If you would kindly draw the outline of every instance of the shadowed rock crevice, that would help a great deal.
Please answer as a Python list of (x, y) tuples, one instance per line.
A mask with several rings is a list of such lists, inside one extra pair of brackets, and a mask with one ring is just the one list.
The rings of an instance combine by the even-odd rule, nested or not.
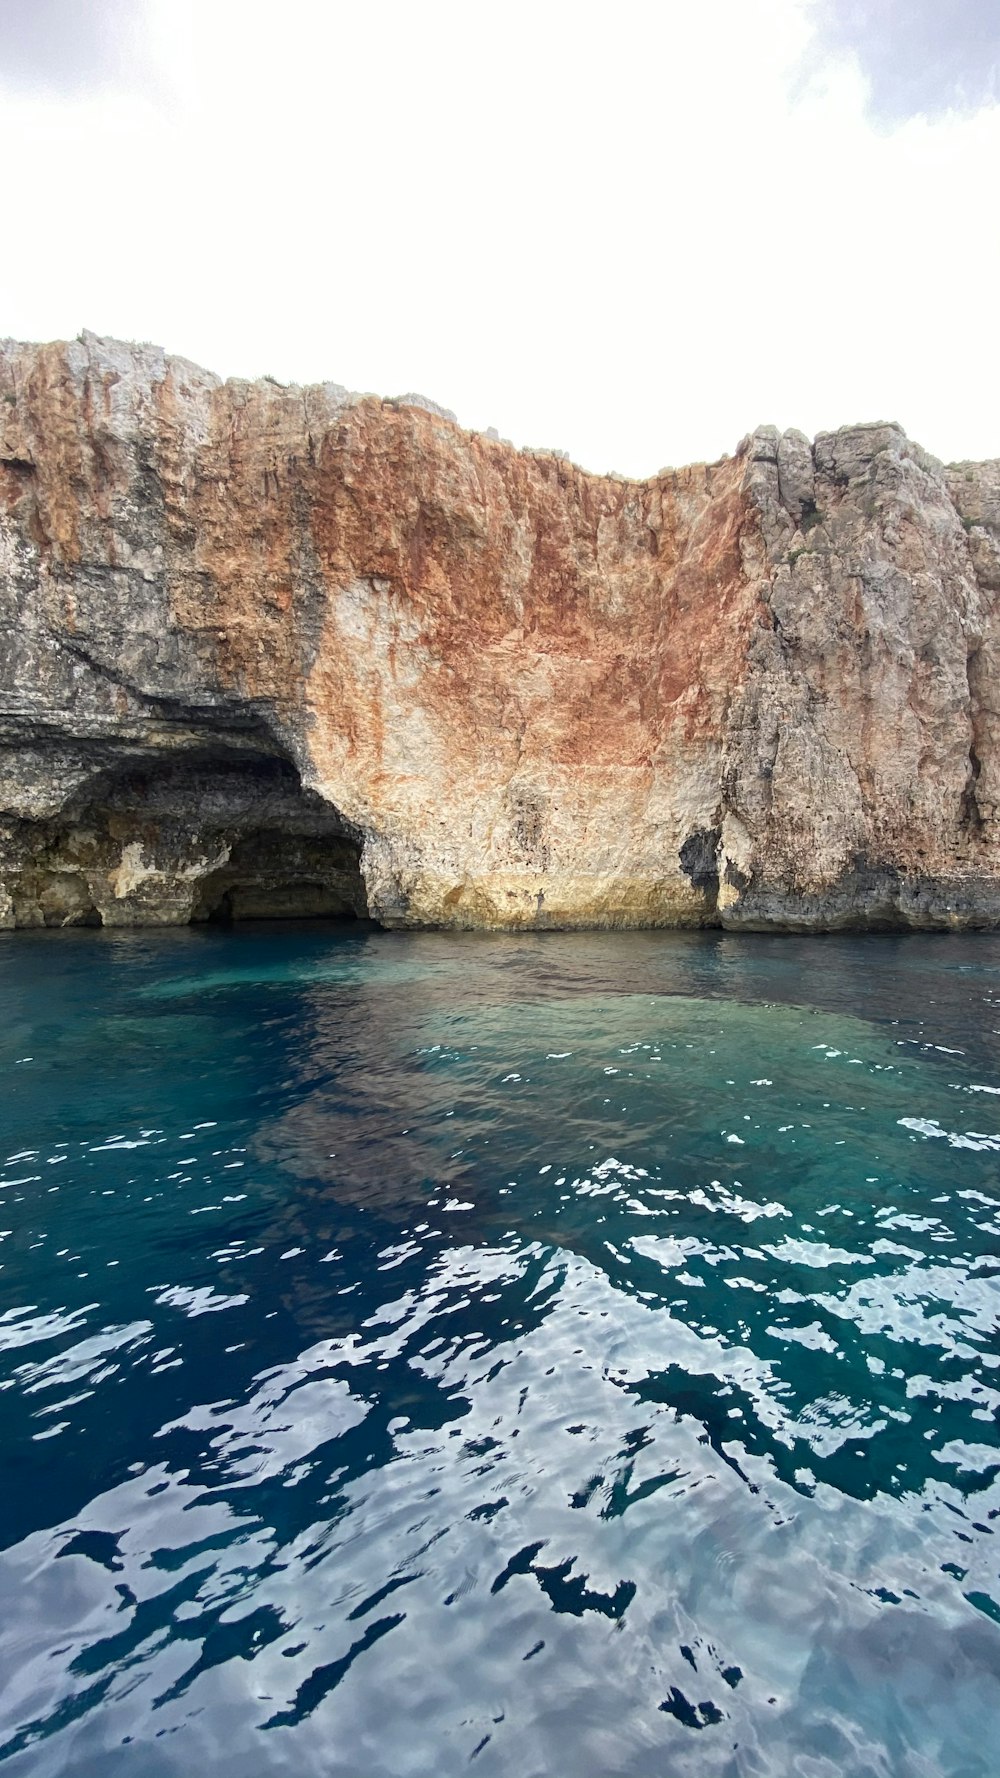
[(694, 830), (684, 841), (679, 850), (679, 860), (682, 870), (694, 887), (705, 891), (710, 898), (717, 898), (719, 886), (718, 851), (722, 831), (718, 826)]

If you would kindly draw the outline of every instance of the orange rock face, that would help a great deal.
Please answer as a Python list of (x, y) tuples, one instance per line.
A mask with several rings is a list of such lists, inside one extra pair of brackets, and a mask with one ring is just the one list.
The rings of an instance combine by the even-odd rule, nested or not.
[(70, 345), (4, 347), (0, 359), (0, 583), (6, 638), (0, 658), (0, 918), (11, 924), (184, 920), (237, 909), (288, 912), (303, 889), (303, 911), (367, 911), (385, 923), (465, 926), (991, 924), (1000, 916), (996, 818), (1000, 465), (940, 467), (894, 427), (856, 427), (815, 441), (763, 428), (731, 458), (634, 482), (586, 474), (555, 454), (519, 452), (411, 402), (219, 380), (157, 351), (86, 337)]

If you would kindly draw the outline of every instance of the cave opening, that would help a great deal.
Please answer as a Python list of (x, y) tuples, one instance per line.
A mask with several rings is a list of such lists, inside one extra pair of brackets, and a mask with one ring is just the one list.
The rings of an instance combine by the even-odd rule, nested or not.
[(192, 922), (228, 925), (250, 920), (293, 920), (297, 919), (354, 921), (367, 918), (367, 903), (360, 868), (360, 846), (347, 835), (290, 833), (286, 829), (271, 827), (249, 831), (233, 845), (227, 862), (200, 880), (191, 916)]
[(19, 821), (7, 837), (10, 863), (4, 872), (18, 926), (227, 924), (261, 920), (366, 921), (369, 917), (361, 860), (362, 837), (323, 796), (303, 786), (294, 762), (257, 744), (227, 738), (185, 746), (136, 748), (110, 761), (96, 754), (93, 769), (57, 816), (44, 821)]
[(134, 806), (141, 802), (143, 814), (159, 813), (162, 819), (161, 833), (168, 843), (186, 811), (191, 824), (191, 843), (204, 868), (195, 875), (189, 922), (223, 925), (262, 920), (320, 920), (355, 921), (368, 919), (367, 895), (361, 869), (361, 838), (320, 795), (303, 787), (294, 763), (281, 756), (212, 752), (172, 763), (124, 792)]

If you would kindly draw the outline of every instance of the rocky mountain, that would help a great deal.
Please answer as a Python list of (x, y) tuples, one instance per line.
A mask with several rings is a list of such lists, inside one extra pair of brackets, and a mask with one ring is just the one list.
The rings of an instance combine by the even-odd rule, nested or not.
[(526, 451), (464, 429), (431, 402), (219, 379), (160, 350), (83, 335), (76, 343), (0, 347), (0, 925), (129, 925), (291, 913), (356, 913), (392, 926), (545, 927), (722, 924), (733, 929), (996, 925), (1000, 919), (1000, 462), (943, 467), (892, 424), (855, 425), (815, 439), (761, 427), (731, 457), (634, 481), (585, 473), (556, 452)]

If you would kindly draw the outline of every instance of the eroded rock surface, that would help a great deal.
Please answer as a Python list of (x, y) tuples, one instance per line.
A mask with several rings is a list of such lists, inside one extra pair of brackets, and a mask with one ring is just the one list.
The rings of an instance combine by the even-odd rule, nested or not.
[(761, 427), (729, 458), (636, 481), (586, 474), (556, 453), (526, 452), (464, 429), (421, 397), (384, 401), (326, 384), (306, 389), (221, 380), (160, 351), (87, 336), (71, 344), (2, 346), (0, 365), (0, 924), (144, 923), (291, 913), (368, 914), (388, 925), (531, 926), (708, 924), (738, 928), (996, 924), (1000, 917), (1000, 620), (1000, 462), (942, 467), (892, 425), (853, 426), (814, 440)]

